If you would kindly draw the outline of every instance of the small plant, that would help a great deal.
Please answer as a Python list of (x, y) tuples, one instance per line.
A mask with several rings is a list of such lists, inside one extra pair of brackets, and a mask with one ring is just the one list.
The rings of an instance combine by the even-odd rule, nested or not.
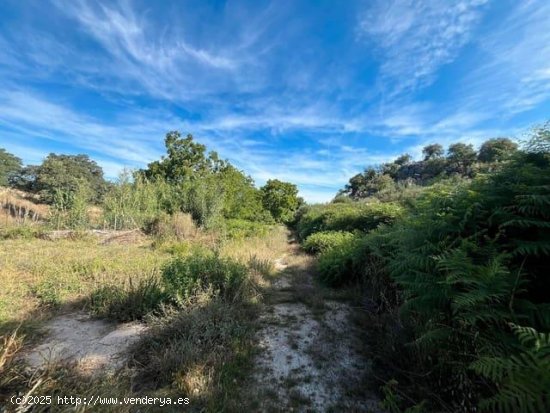
[(361, 202), (355, 202), (351, 203), (337, 203), (322, 205), (315, 205), (299, 211), (298, 220), (296, 227), (299, 238), (304, 240), (313, 233), (325, 231), (347, 231), (349, 232), (357, 230), (367, 232), (376, 228), (382, 224), (390, 224), (403, 215), (404, 210), (399, 204), (390, 202), (386, 203), (376, 202), (365, 203)]
[(201, 291), (212, 290), (219, 293), (224, 298), (232, 300), (237, 297), (241, 286), (247, 275), (247, 270), (246, 266), (228, 258), (222, 258), (216, 255), (204, 253), (199, 255), (186, 257), (178, 257), (173, 260), (164, 268), (162, 276), (164, 284), (168, 293), (172, 299), (179, 300), (187, 298), (196, 293)]
[(35, 238), (39, 238), (43, 233), (41, 229), (28, 225), (21, 225), (19, 226), (11, 227), (0, 230), (0, 239), (23, 239), (27, 240)]
[(305, 240), (302, 246), (307, 253), (321, 253), (333, 248), (346, 242), (354, 238), (355, 236), (352, 232), (338, 231), (324, 231), (322, 232), (318, 232), (311, 235)]
[(156, 310), (165, 301), (167, 297), (158, 279), (151, 275), (149, 278), (142, 279), (136, 285), (130, 278), (127, 285), (123, 287), (117, 286), (105, 286), (100, 288), (92, 293), (90, 299), (92, 312), (99, 317), (103, 317), (119, 321), (128, 321), (141, 319), (146, 315)]
[(494, 396), (483, 401), (479, 404), (485, 411), (504, 412), (526, 411), (531, 412), (550, 412), (550, 333), (541, 333), (532, 328), (519, 326), (511, 323), (510, 326), (520, 344), (520, 353), (510, 357), (483, 357), (472, 364), (471, 368), (479, 374), (498, 384), (498, 393)]
[(248, 266), (251, 270), (263, 275), (267, 276), (272, 274), (274, 270), (274, 265), (271, 260), (259, 257), (256, 255), (252, 255), (248, 261)]
[(238, 219), (231, 219), (225, 221), (225, 230), (226, 234), (229, 239), (241, 239), (258, 236), (266, 236), (271, 227), (272, 226), (259, 222), (255, 222), (246, 220)]

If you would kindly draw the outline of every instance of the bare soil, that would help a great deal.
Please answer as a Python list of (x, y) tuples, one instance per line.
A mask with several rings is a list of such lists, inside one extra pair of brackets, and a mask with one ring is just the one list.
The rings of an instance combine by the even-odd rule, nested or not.
[(141, 333), (145, 331), (145, 325), (138, 323), (113, 324), (102, 320), (93, 319), (83, 313), (77, 312), (58, 316), (49, 321), (45, 327), (46, 335), (42, 343), (22, 356), (31, 369), (45, 369), (52, 365), (63, 363), (74, 365), (83, 373), (92, 374), (114, 372), (125, 363), (125, 352), (129, 346), (138, 340)]
[(369, 360), (365, 357), (364, 346), (356, 327), (350, 317), (352, 309), (348, 303), (327, 299), (312, 279), (312, 260), (292, 246), (288, 255), (274, 262), (279, 273), (272, 283), (267, 298), (268, 304), (260, 318), (261, 328), (258, 333), (259, 352), (255, 360), (254, 382), (259, 411), (268, 412), (296, 411), (301, 412), (379, 412), (379, 401), (365, 389), (365, 378), (370, 372)]

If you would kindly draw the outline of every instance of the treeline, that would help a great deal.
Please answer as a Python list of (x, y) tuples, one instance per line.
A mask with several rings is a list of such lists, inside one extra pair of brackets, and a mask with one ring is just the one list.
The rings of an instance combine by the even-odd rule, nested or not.
[(420, 185), (432, 184), (436, 179), (443, 179), (454, 176), (472, 178), (478, 174), (489, 172), (499, 164), (511, 158), (518, 149), (518, 144), (507, 138), (496, 138), (485, 141), (477, 152), (471, 144), (457, 143), (449, 145), (446, 154), (442, 144), (431, 144), (424, 147), (422, 152), (424, 157), (422, 161), (413, 161), (409, 153), (400, 156), (392, 162), (384, 164), (378, 167), (369, 167), (364, 172), (354, 176), (339, 194), (341, 196), (348, 196), (353, 199), (361, 199), (380, 193), (389, 192), (400, 186), (413, 184)]
[[(205, 146), (195, 141), (191, 135), (184, 137), (177, 131), (167, 133), (165, 140), (166, 155), (141, 170), (123, 172), (115, 183), (107, 181), (100, 166), (86, 155), (49, 154), (40, 165), (23, 166), (20, 159), (0, 148), (0, 185), (13, 187), (36, 195), (40, 201), (49, 204), (51, 208), (50, 222), (57, 228), (83, 229), (96, 226), (116, 229), (151, 228), (159, 224), (159, 220), (179, 212), (189, 213), (198, 226), (208, 229), (218, 229), (227, 225), (246, 228), (247, 222), (267, 224), (286, 222), (292, 218), (295, 210), (303, 203), (294, 184), (271, 179), (262, 188), (256, 188), (253, 180), (226, 160), (221, 160), (215, 152), (208, 152)], [(93, 218), (89, 208), (95, 204), (101, 211), (101, 219)]]
[[(426, 146), (424, 161), (411, 162), (408, 156), (352, 180), (345, 193), (360, 202), (341, 197), (329, 204), (303, 207), (298, 213), (295, 226), (304, 248), (318, 255), (318, 277), (329, 286), (359, 285), (363, 287), (363, 307), (368, 314), (370, 350), (375, 356), (375, 376), (379, 378), (386, 409), (390, 412), (460, 412), (482, 411), (505, 412), (549, 412), (550, 405), (550, 128), (546, 126), (534, 131), (529, 141), (519, 148), (507, 140), (489, 140), (477, 154), (468, 146), (454, 144), (445, 159), (440, 146)], [(390, 191), (375, 184), (385, 178), (394, 185)], [(424, 185), (400, 185), (401, 176)], [(433, 164), (442, 165), (437, 174), (431, 173)]]

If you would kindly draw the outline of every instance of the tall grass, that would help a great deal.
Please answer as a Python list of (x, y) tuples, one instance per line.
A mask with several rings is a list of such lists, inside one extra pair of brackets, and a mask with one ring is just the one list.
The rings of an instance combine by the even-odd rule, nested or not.
[[(148, 241), (141, 241), (136, 244), (115, 244), (101, 245), (95, 238), (50, 241), (39, 239), (13, 239), (1, 241), (0, 256), (0, 323), (20, 320), (44, 305), (61, 305), (80, 302), (101, 285), (124, 285), (130, 278), (136, 283), (158, 271), (163, 264), (169, 258), (169, 254), (161, 250), (151, 249)], [(82, 302), (78, 305), (85, 306), (87, 302)]]

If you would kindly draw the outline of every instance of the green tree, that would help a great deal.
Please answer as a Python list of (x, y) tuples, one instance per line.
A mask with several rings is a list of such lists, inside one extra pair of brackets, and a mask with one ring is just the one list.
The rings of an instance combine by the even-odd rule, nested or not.
[(172, 189), (172, 198), (165, 204), (165, 209), (172, 213), (178, 210), (190, 213), (199, 225), (210, 227), (220, 224), (222, 218), (257, 220), (265, 220), (269, 214), (263, 209), (261, 194), (254, 184), (253, 180), (228, 162), (219, 158), (216, 152), (207, 152), (206, 146), (194, 141), (192, 134), (183, 138), (179, 132), (174, 131), (167, 134), (165, 140), (167, 155), (160, 160), (150, 163), (146, 169), (138, 172), (137, 176), (148, 180), (167, 183)]
[(88, 155), (67, 155), (50, 153), (36, 171), (36, 180), (34, 187), (41, 197), (44, 202), (53, 203), (57, 191), (62, 191), (65, 193), (76, 193), (82, 185), (88, 187), (89, 201), (95, 202), (99, 202), (106, 190), (107, 184), (103, 176), (103, 170), (97, 163), (89, 158)]
[(456, 143), (449, 146), (448, 151), (448, 161), (451, 163), (458, 173), (462, 174), (466, 174), (468, 172), (468, 168), (475, 162), (477, 158), (477, 154), (472, 145), (470, 144)]
[(359, 199), (366, 198), (392, 186), (394, 183), (392, 176), (393, 171), (390, 166), (395, 164), (385, 164), (380, 171), (372, 167), (367, 168), (362, 174), (358, 174), (350, 179), (343, 192), (349, 195), (353, 199)]
[(37, 174), (39, 169), (39, 165), (29, 165), (24, 167), (19, 171), (11, 177), (10, 182), (11, 185), (18, 189), (29, 192), (36, 192)]
[(216, 152), (212, 152), (206, 153), (206, 146), (199, 143), (195, 142), (193, 136), (189, 134), (184, 139), (178, 131), (168, 132), (165, 138), (165, 145), (167, 152), (167, 156), (163, 156), (161, 160), (152, 162), (148, 165), (147, 169), (141, 172), (147, 179), (156, 179), (160, 178), (164, 179), (171, 184), (179, 184), (204, 176), (209, 173), (218, 172), (226, 165), (226, 161), (220, 160)]
[(0, 149), (0, 186), (7, 186), (11, 183), (13, 178), (20, 172), (22, 168), (22, 164), (21, 159), (1, 148)]
[(220, 178), (223, 188), (224, 202), (223, 213), (226, 218), (234, 219), (257, 220), (266, 220), (266, 212), (269, 217), (269, 214), (265, 210), (262, 203), (262, 193), (254, 186), (254, 182), (252, 178), (246, 175), (241, 171), (229, 164), (220, 171)]
[(394, 163), (400, 166), (403, 165), (409, 164), (411, 162), (412, 158), (409, 154), (404, 154), (395, 159)]
[(425, 146), (422, 151), (422, 152), (424, 156), (424, 160), (428, 160), (433, 158), (437, 158), (443, 156), (444, 152), (442, 145), (438, 144), (431, 144), (426, 146)]
[(508, 159), (517, 151), (518, 147), (516, 143), (511, 140), (507, 138), (495, 138), (486, 141), (481, 145), (478, 156), (478, 160), (482, 162), (496, 162)]
[(289, 222), (293, 217), (293, 215), (300, 205), (300, 199), (298, 196), (298, 190), (296, 185), (275, 179), (269, 181), (260, 190), (262, 194), (262, 201), (264, 208), (270, 212), (275, 220), (279, 222)]

